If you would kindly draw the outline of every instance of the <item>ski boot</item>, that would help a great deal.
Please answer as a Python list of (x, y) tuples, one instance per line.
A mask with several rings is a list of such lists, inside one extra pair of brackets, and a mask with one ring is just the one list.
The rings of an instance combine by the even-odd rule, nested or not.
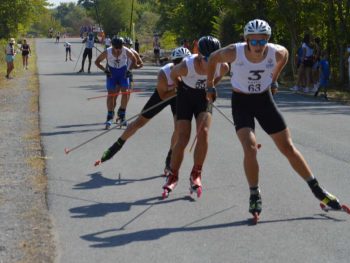
[(106, 161), (112, 158), (123, 146), (125, 142), (125, 141), (120, 138), (115, 142), (115, 143), (104, 152), (100, 160), (98, 160), (95, 162), (95, 166), (97, 166)]
[(252, 194), (250, 195), (249, 204), (249, 214), (250, 212), (253, 216), (253, 220), (252, 218), (254, 224), (258, 224), (257, 223), (259, 219), (259, 216), (262, 210), (262, 203), (261, 196), (258, 192), (258, 194)]
[(110, 111), (107, 113), (107, 119), (105, 123), (105, 129), (107, 130), (111, 127), (114, 116), (114, 112)]
[(116, 119), (116, 123), (120, 125), (120, 127), (125, 126), (126, 128), (127, 124), (127, 121), (125, 119), (126, 114), (125, 109), (119, 108), (118, 111), (117, 115), (119, 116)]
[(166, 180), (166, 182), (164, 186), (163, 185), (163, 190), (164, 190), (162, 194), (162, 198), (164, 199), (168, 197), (170, 192), (174, 190), (177, 184), (178, 180), (178, 172), (174, 172), (170, 170), (170, 172)]
[(328, 206), (330, 208), (334, 210), (341, 210), (342, 208), (337, 197), (331, 194), (326, 191), (321, 187), (316, 179), (314, 179), (310, 181), (309, 180), (308, 184), (316, 198), (321, 201), (321, 202), (324, 206)]
[(198, 199), (201, 196), (202, 192), (201, 174), (201, 168), (197, 169), (199, 168), (194, 167), (192, 170), (190, 177), (190, 194), (193, 194), (194, 191), (195, 193), (196, 191)]

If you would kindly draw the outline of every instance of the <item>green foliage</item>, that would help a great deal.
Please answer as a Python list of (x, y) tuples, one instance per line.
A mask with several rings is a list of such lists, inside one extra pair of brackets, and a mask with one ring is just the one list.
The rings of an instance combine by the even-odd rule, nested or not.
[(168, 50), (174, 49), (177, 45), (177, 36), (176, 34), (169, 31), (165, 31), (162, 36), (161, 41), (162, 48)]
[(45, 12), (45, 7), (49, 4), (44, 0), (0, 0), (0, 38), (5, 38), (14, 37), (20, 34), (24, 34), (28, 29), (33, 22), (37, 21), (41, 14)]

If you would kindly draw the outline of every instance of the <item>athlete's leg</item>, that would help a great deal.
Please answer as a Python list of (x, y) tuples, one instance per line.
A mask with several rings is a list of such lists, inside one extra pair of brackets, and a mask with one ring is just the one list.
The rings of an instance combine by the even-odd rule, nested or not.
[(92, 72), (90, 71), (91, 69), (92, 55), (92, 49), (89, 49), (88, 55), (88, 59), (89, 63), (88, 66), (88, 73)]
[(148, 119), (142, 116), (139, 116), (137, 119), (129, 124), (126, 129), (123, 133), (120, 138), (121, 138), (125, 141), (129, 139), (132, 136), (141, 128), (146, 124), (148, 123), (150, 119)]
[(22, 61), (23, 67), (24, 69), (26, 65), (25, 60), (25, 55), (22, 55)]
[(201, 112), (196, 119), (196, 121), (197, 133), (198, 133), (196, 146), (194, 152), (194, 165), (203, 165), (204, 162), (207, 154), (208, 148), (208, 136), (209, 130), (211, 123), (211, 113), (207, 112)]
[(173, 150), (172, 149), (171, 162), (171, 169), (174, 171), (178, 171), (180, 167), (183, 160), (184, 154), (185, 149), (189, 141), (191, 132), (191, 121), (187, 120), (177, 120), (176, 123), (176, 129), (178, 132), (178, 139)]
[(87, 55), (88, 55), (87, 50), (88, 49), (85, 49), (83, 55), (81, 68), (80, 72), (84, 72), (84, 66)]
[(259, 180), (258, 176), (259, 174), (259, 167), (257, 159), (257, 147), (256, 138), (254, 132), (251, 128), (242, 128), (237, 131), (237, 135), (240, 141), (243, 148), (244, 156), (243, 162), (244, 166), (245, 173), (248, 183), (250, 187), (254, 187), (258, 186)]
[(300, 176), (306, 180), (308, 180), (312, 175), (311, 169), (310, 168), (301, 153), (297, 150), (292, 141), (292, 140), (289, 129), (287, 127), (286, 129), (280, 132), (272, 134), (270, 134), (271, 137), (280, 151), (288, 160), (292, 167)]

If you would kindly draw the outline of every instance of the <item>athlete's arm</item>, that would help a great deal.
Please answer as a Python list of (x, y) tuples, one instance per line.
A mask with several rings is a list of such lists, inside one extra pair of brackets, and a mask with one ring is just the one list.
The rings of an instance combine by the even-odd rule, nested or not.
[(214, 82), (213, 81), (214, 87), (217, 83), (221, 82), (220, 81), (224, 76), (224, 75), (228, 73), (229, 69), (229, 67), (227, 63), (222, 63), (220, 69), (220, 75), (215, 77)]
[(168, 86), (168, 82), (165, 74), (163, 70), (160, 70), (158, 74), (157, 81), (157, 90), (159, 95), (162, 100), (164, 100), (172, 96), (176, 95), (175, 83), (173, 86)]
[(187, 76), (188, 72), (187, 66), (185, 61), (183, 61), (173, 67), (170, 74), (171, 79), (172, 79), (176, 86), (178, 86), (179, 81), (181, 81), (181, 76)]
[(218, 63), (222, 63), (229, 62), (229, 63), (235, 60), (236, 56), (236, 49), (234, 44), (232, 44), (228, 46), (223, 48), (216, 51), (211, 54), (208, 61), (207, 82), (207, 87), (213, 87), (215, 83), (214, 76), (215, 78), (216, 67)]
[(141, 67), (137, 64), (137, 62), (136, 58), (134, 54), (130, 49), (126, 48), (126, 52), (127, 56), (131, 61), (132, 62), (128, 68), (128, 70), (133, 68), (137, 68)]
[(142, 57), (140, 57), (138, 52), (132, 49), (130, 49), (133, 53), (136, 59), (137, 66), (138, 65), (139, 65), (138, 69), (139, 68), (143, 67), (143, 62), (141, 58)]
[(285, 66), (287, 64), (289, 55), (288, 51), (285, 47), (278, 45), (276, 45), (277, 50), (276, 53), (276, 61), (277, 63), (275, 68), (273, 72), (272, 78), (272, 82), (276, 82), (281, 72)]
[(103, 51), (97, 58), (95, 62), (95, 65), (100, 69), (103, 71), (106, 71), (107, 64), (105, 68), (101, 63), (103, 60), (107, 58), (107, 51)]

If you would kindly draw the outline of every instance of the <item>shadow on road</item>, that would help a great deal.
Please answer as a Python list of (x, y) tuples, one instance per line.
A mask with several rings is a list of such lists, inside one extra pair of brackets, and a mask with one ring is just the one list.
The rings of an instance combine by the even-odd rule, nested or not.
[[(189, 226), (197, 222), (203, 220), (206, 218), (193, 222), (181, 227), (167, 228), (159, 228), (143, 230), (138, 231), (130, 233), (122, 233), (123, 228), (117, 229), (111, 229), (99, 232), (97, 232), (81, 236), (81, 238), (85, 240), (91, 242), (95, 242), (90, 247), (98, 248), (115, 247), (127, 245), (134, 242), (143, 241), (147, 241), (156, 240), (161, 238), (170, 234), (181, 232), (190, 232), (210, 230), (214, 229), (235, 227), (250, 226), (251, 224), (250, 219), (227, 223), (218, 224), (203, 226)], [(258, 224), (267, 223), (280, 223), (294, 221), (322, 220), (333, 220), (335, 219), (328, 217), (318, 217), (310, 216), (312, 217), (289, 218), (283, 219), (279, 219), (259, 222)], [(216, 213), (213, 215), (220, 213), (229, 209), (224, 210)], [(342, 220), (335, 220), (336, 221), (344, 221)], [(109, 236), (105, 235), (109, 233)], [(214, 215), (209, 216), (210, 217)]]
[(120, 177), (120, 173), (118, 179), (112, 179), (106, 178), (102, 176), (101, 172), (98, 172), (90, 174), (86, 175), (91, 178), (89, 181), (82, 183), (77, 184), (72, 188), (76, 190), (81, 190), (94, 189), (101, 188), (105, 186), (125, 185), (130, 183), (142, 181), (147, 181), (155, 179), (162, 177), (162, 175), (159, 175), (145, 178), (137, 179), (125, 179)]

